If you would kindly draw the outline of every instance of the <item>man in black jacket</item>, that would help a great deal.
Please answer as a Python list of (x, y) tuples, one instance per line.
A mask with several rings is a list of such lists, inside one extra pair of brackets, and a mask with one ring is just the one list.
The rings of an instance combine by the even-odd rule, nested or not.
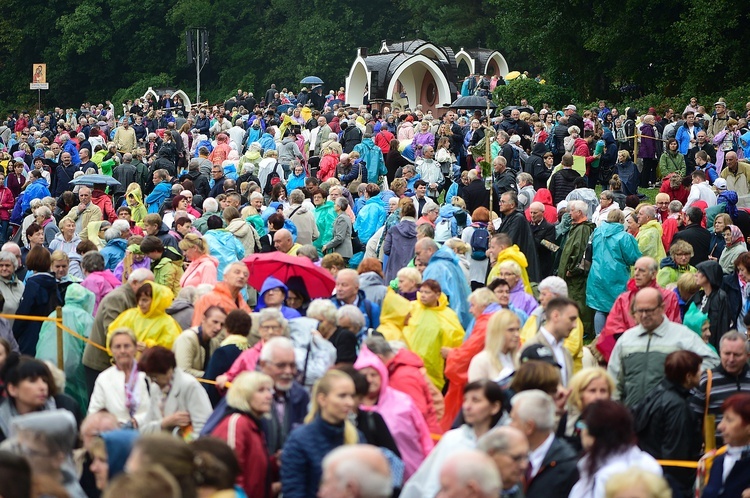
[(507, 162), (505, 157), (499, 154), (493, 161), (493, 174), (494, 190), (493, 209), (496, 213), (500, 211), (499, 201), (502, 194), (506, 192), (517, 192), (517, 188), (515, 174), (507, 168)]
[(533, 185), (535, 190), (542, 188), (547, 188), (547, 182), (551, 174), (553, 164), (553, 154), (547, 151), (545, 144), (542, 141), (534, 145), (532, 152), (525, 164), (524, 171), (532, 175), (534, 180)]
[(525, 217), (525, 215), (517, 210), (517, 194), (513, 191), (509, 191), (502, 194), (500, 201), (500, 210), (502, 221), (498, 233), (505, 233), (510, 237), (513, 244), (517, 245), (526, 257), (528, 264), (527, 270), (530, 282), (539, 282), (539, 264), (535, 247), (535, 242), (528, 222)]
[(567, 127), (574, 126), (578, 126), (580, 130), (584, 130), (584, 125), (583, 118), (577, 113), (577, 109), (575, 105), (571, 104), (564, 108), (564, 113), (568, 119)]
[(481, 179), (475, 169), (473, 169), (468, 171), (468, 177), (469, 183), (464, 187), (463, 196), (466, 203), (466, 208), (469, 213), (473, 213), (476, 208), (481, 207), (489, 208), (489, 192), (485, 186), (485, 182)]
[(710, 246), (711, 236), (710, 232), (701, 225), (703, 214), (699, 207), (689, 207), (683, 215), (685, 227), (674, 235), (673, 239), (673, 243), (678, 240), (683, 240), (689, 243), (693, 249), (694, 254), (690, 261), (690, 266), (696, 266), (697, 264), (707, 260), (710, 252)]
[(510, 425), (522, 431), (528, 439), (530, 451), (529, 456), (529, 467), (526, 474), (525, 498), (567, 498), (572, 488), (578, 479), (577, 456), (569, 444), (555, 436), (555, 402), (549, 395), (539, 390), (529, 390), (516, 394), (513, 399)]
[(556, 236), (555, 226), (544, 218), (545, 210), (544, 204), (540, 202), (532, 202), (529, 208), (531, 219), (530, 226), (535, 245), (539, 263), (539, 277), (540, 281), (552, 274), (554, 267), (554, 261), (555, 253), (549, 248), (555, 246)]

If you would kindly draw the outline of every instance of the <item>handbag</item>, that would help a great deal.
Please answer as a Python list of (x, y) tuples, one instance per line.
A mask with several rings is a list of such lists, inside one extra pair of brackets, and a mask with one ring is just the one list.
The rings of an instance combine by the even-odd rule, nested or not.
[(361, 185), (362, 181), (362, 175), (363, 169), (361, 163), (359, 166), (358, 164), (359, 170), (359, 174), (357, 179), (351, 181), (348, 186), (348, 189), (352, 195), (358, 195), (358, 187)]
[(353, 254), (356, 254), (360, 252), (363, 252), (365, 248), (358, 236), (358, 234), (356, 231), (352, 230), (351, 240), (352, 244), (352, 250)]

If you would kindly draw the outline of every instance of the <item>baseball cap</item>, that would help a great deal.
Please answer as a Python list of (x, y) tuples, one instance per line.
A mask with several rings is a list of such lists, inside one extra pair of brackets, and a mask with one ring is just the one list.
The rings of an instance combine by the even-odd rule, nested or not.
[(522, 364), (528, 361), (542, 361), (559, 368), (563, 368), (557, 361), (551, 349), (543, 344), (533, 344), (525, 348), (522, 352), (520, 358), (520, 363)]
[(727, 190), (727, 183), (725, 179), (721, 178), (717, 178), (714, 182), (714, 187), (715, 187), (719, 190)]
[(575, 105), (569, 104), (571, 105), (566, 106), (564, 110), (568, 110), (577, 111), (577, 107)]

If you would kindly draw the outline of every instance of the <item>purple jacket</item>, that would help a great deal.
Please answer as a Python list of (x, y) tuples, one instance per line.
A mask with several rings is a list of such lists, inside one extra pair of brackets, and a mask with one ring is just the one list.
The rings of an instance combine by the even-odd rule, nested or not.
[[(133, 260), (131, 273), (137, 269), (144, 268), (150, 270), (151, 260), (147, 257), (145, 257), (142, 262), (139, 263)], [(118, 281), (122, 282), (122, 279), (124, 271), (124, 260), (119, 262), (114, 271), (114, 276)]]
[[(645, 137), (639, 144), (638, 157), (642, 159), (657, 159), (657, 145), (656, 141)], [(652, 125), (643, 124), (640, 128), (640, 134), (644, 136), (655, 137), (654, 130)]]
[(526, 313), (529, 317), (538, 306), (538, 303), (533, 296), (525, 292), (523, 279), (519, 279), (515, 287), (511, 290), (510, 299), (510, 304)]
[(428, 145), (434, 147), (435, 143), (435, 136), (431, 133), (422, 133), (420, 132), (415, 134), (412, 141), (412, 145), (414, 149), (415, 153), (415, 157), (423, 157), (423, 147)]

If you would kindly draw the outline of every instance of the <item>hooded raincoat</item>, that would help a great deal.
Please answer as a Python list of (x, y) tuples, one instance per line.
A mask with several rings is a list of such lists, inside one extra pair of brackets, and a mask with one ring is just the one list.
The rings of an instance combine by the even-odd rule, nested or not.
[(463, 329), (467, 328), (473, 319), (469, 311), (468, 297), (470, 293), (470, 289), (455, 253), (445, 246), (434, 253), (423, 273), (423, 280), (434, 279), (440, 284), (443, 294), (447, 297), (450, 308), (455, 312)]
[(611, 310), (618, 295), (626, 289), (631, 267), (635, 262), (642, 255), (635, 238), (624, 230), (624, 226), (620, 223), (611, 223), (604, 221), (599, 227), (594, 230), (592, 243), (593, 249), (592, 265), (587, 279), (586, 294), (586, 304), (595, 310), (607, 313)]
[(122, 312), (108, 327), (107, 344), (112, 331), (118, 328), (127, 327), (134, 331), (139, 342), (145, 343), (147, 347), (162, 346), (171, 350), (175, 339), (179, 336), (182, 330), (178, 323), (165, 311), (172, 303), (174, 296), (170, 289), (160, 284), (149, 282), (152, 288), (152, 301), (149, 311), (143, 314), (138, 306)]
[[(63, 352), (65, 381), (65, 393), (77, 401), (83, 412), (87, 410), (89, 397), (86, 386), (84, 367), (81, 361), (86, 343), (82, 340), (66, 332), (63, 336)], [(88, 338), (92, 329), (95, 297), (93, 293), (76, 282), (67, 287), (65, 304), (63, 308), (63, 325), (83, 337)], [(57, 331), (55, 322), (46, 321), (42, 325), (36, 352), (36, 358), (53, 363), (57, 361), (57, 343), (56, 339)], [(55, 318), (57, 313), (53, 311), (48, 318)]]
[(376, 146), (372, 138), (364, 138), (360, 143), (354, 146), (353, 150), (359, 153), (362, 160), (367, 166), (367, 183), (378, 183), (378, 177), (386, 175), (387, 171), (384, 159), (383, 154), (380, 148)]
[(657, 261), (660, 261), (667, 256), (662, 240), (663, 231), (660, 223), (656, 220), (651, 220), (641, 226), (636, 237), (640, 251), (643, 255), (651, 257)]
[(372, 406), (360, 406), (361, 410), (377, 412), (382, 416), (396, 443), (405, 466), (404, 479), (408, 479), (416, 470), (432, 449), (434, 445), (427, 425), (416, 404), (408, 395), (389, 386), (389, 376), (387, 368), (380, 359), (364, 345), (354, 366), (358, 370), (370, 367), (377, 371), (381, 379), (381, 386), (378, 401)]
[(315, 220), (319, 233), (319, 237), (313, 241), (313, 245), (317, 248), (319, 253), (322, 254), (322, 247), (332, 240), (333, 234), (333, 227), (337, 215), (334, 208), (334, 203), (330, 201), (327, 201), (323, 204), (316, 207), (314, 212)]
[(201, 284), (208, 284), (215, 285), (217, 281), (217, 276), (218, 260), (212, 256), (207, 254), (200, 257), (190, 263), (182, 276), (180, 280), (180, 287), (195, 287)]
[(131, 183), (128, 187), (126, 194), (127, 204), (131, 210), (131, 220), (137, 224), (137, 225), (142, 227), (142, 220), (148, 213), (148, 212), (143, 202), (143, 195), (140, 186), (136, 183)]
[(215, 257), (218, 261), (218, 270), (217, 277), (218, 281), (223, 281), (223, 273), (227, 266), (232, 263), (241, 260), (245, 255), (245, 250), (240, 240), (236, 237), (228, 229), (211, 229), (205, 233), (204, 238), (208, 243), (211, 256)]
[(707, 315), (710, 325), (711, 336), (709, 342), (718, 352), (721, 337), (730, 329), (730, 325), (734, 318), (733, 314), (730, 310), (728, 298), (725, 292), (721, 287), (723, 280), (723, 274), (721, 266), (718, 262), (709, 260), (710, 261), (704, 261), (696, 265), (696, 269), (706, 277), (712, 288), (711, 295), (706, 295), (705, 289), (700, 289), (691, 299), (691, 308), (693, 304), (702, 312)]
[(384, 254), (388, 256), (385, 268), (385, 280), (388, 282), (396, 278), (398, 271), (402, 268), (406, 267), (414, 257), (414, 250), (417, 239), (416, 224), (413, 217), (403, 217), (399, 222), (388, 230), (383, 247)]
[(440, 294), (437, 306), (431, 307), (424, 306), (418, 299), (411, 303), (411, 311), (409, 320), (403, 331), (403, 335), (410, 350), (416, 353), (423, 360), (430, 380), (439, 390), (443, 388), (445, 381), (443, 374), (445, 362), (439, 351), (443, 347), (455, 348), (460, 346), (464, 337), (464, 331), (455, 312), (447, 306), (447, 298), (444, 294)]
[(385, 206), (380, 196), (376, 196), (366, 200), (365, 205), (359, 212), (353, 227), (363, 245), (366, 244), (379, 228), (383, 226), (387, 217)]
[[(267, 307), (265, 301), (265, 295), (269, 290), (279, 288), (283, 290), (286, 299), (288, 292), (288, 287), (278, 279), (274, 277), (268, 277), (264, 282), (261, 288), (260, 293), (255, 311), (259, 311)], [(294, 318), (298, 318), (301, 316), (298, 311), (283, 304), (279, 310), (287, 320)]]

